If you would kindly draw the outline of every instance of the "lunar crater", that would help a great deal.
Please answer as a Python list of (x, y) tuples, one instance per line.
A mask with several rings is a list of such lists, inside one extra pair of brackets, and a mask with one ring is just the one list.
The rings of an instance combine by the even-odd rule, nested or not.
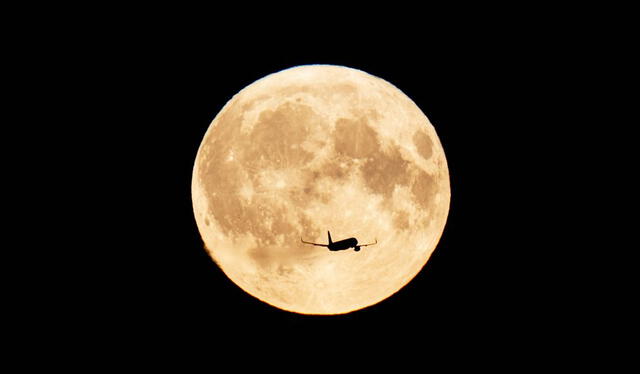
[(420, 131), (416, 131), (413, 137), (413, 141), (416, 147), (419, 154), (426, 160), (430, 159), (432, 155), (433, 144), (431, 140), (427, 134), (423, 131), (418, 130)]

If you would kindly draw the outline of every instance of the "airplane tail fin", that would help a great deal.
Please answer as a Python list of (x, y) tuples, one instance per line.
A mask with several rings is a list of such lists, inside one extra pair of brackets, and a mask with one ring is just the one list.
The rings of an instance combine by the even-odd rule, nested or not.
[(333, 243), (331, 237), (329, 230), (328, 233), (328, 240), (329, 244), (332, 244)]

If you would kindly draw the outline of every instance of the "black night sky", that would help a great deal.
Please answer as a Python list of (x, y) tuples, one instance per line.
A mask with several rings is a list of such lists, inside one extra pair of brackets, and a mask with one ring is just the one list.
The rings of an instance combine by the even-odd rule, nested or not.
[[(497, 60), (491, 47), (472, 46), (456, 51), (430, 51), (428, 46), (418, 53), (390, 45), (375, 51), (337, 50), (328, 43), (312, 49), (231, 53), (218, 46), (208, 48), (177, 45), (155, 49), (141, 63), (132, 65), (129, 76), (137, 81), (130, 98), (140, 118), (126, 118), (127, 125), (117, 129), (130, 143), (124, 145), (127, 153), (136, 155), (120, 181), (113, 181), (127, 196), (123, 217), (133, 237), (121, 244), (119, 257), (132, 287), (116, 281), (127, 290), (120, 310), (114, 311), (128, 323), (151, 327), (159, 323), (176, 333), (191, 329), (199, 331), (265, 326), (287, 328), (353, 328), (357, 330), (399, 328), (416, 331), (475, 329), (483, 331), (493, 324), (509, 321), (518, 329), (520, 311), (528, 306), (523, 296), (530, 286), (524, 275), (530, 268), (532, 243), (518, 237), (514, 210), (526, 209), (529, 202), (521, 198), (521, 169), (528, 166), (513, 158), (512, 151), (518, 148), (521, 134), (517, 128), (530, 120), (520, 111), (521, 103), (514, 87), (532, 78), (516, 68), (518, 56)], [(384, 78), (401, 89), (418, 104), (434, 124), (447, 155), (451, 177), (452, 198), (450, 215), (439, 246), (425, 268), (410, 284), (388, 300), (360, 312), (338, 317), (308, 317), (281, 311), (250, 297), (229, 281), (205, 253), (194, 221), (190, 197), (191, 174), (197, 148), (212, 119), (232, 95), (259, 78), (288, 67), (311, 63), (327, 63), (354, 67)], [(123, 150), (118, 146), (112, 150), (116, 155)]]
[[(553, 239), (556, 218), (542, 207), (556, 180), (548, 153), (558, 144), (539, 142), (558, 133), (557, 94), (548, 83), (566, 67), (554, 61), (554, 48), (541, 45), (533, 32), (510, 35), (502, 29), (489, 27), (474, 29), (414, 27), (405, 31), (415, 37), (378, 31), (328, 34), (291, 38), (292, 30), (250, 38), (217, 29), (208, 33), (196, 25), (181, 25), (179, 30), (137, 29), (130, 20), (131, 33), (103, 31), (87, 38), (70, 69), (81, 73), (78, 103), (88, 124), (75, 132), (88, 153), (69, 154), (69, 162), (83, 172), (85, 211), (100, 212), (99, 217), (80, 224), (87, 229), (79, 240), (84, 253), (75, 259), (79, 275), (68, 278), (74, 292), (69, 302), (76, 306), (64, 318), (80, 325), (81, 340), (109, 336), (126, 346), (161, 347), (197, 340), (253, 339), (285, 336), (288, 345), (327, 344), (348, 350), (355, 346), (366, 350), (367, 344), (391, 344), (413, 335), (422, 343), (483, 345), (487, 335), (500, 342), (500, 349), (516, 352), (518, 343), (550, 332), (569, 318), (559, 306), (567, 294), (551, 280), (559, 265), (551, 258), (562, 243)], [(414, 100), (434, 125), (448, 159), (452, 197), (448, 220), (438, 247), (423, 270), (402, 290), (377, 305), (347, 315), (316, 317), (282, 311), (255, 299), (233, 284), (205, 253), (193, 215), (191, 199), (191, 177), (197, 149), (208, 126), (226, 102), (241, 89), (265, 75), (297, 65), (318, 63), (351, 66), (389, 81)], [(99, 200), (89, 191), (99, 189)]]

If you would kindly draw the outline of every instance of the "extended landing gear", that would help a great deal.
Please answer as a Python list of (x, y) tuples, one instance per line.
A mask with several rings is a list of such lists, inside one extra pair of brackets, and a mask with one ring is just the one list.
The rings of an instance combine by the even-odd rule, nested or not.
[(354, 246), (354, 251), (358, 252), (359, 250), (360, 252), (360, 246), (356, 246), (355, 248)]

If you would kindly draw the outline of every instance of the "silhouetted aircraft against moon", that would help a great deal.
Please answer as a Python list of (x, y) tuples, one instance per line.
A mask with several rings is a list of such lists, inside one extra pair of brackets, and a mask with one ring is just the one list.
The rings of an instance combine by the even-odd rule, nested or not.
[(363, 247), (377, 244), (377, 238), (374, 243), (362, 244), (359, 245), (357, 239), (353, 237), (335, 242), (333, 242), (329, 231), (328, 232), (328, 238), (329, 244), (321, 244), (310, 242), (304, 241), (301, 237), (301, 241), (306, 244), (311, 244), (315, 246), (319, 246), (326, 247), (331, 251), (336, 251), (345, 250), (353, 247), (355, 252), (359, 251), (361, 247)]

